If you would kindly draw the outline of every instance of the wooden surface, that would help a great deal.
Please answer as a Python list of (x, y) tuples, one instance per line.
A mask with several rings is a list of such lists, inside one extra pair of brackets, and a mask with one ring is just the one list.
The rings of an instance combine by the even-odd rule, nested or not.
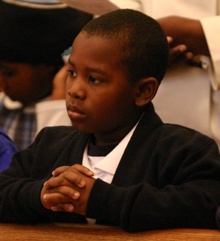
[(150, 231), (134, 233), (128, 233), (119, 228), (112, 227), (108, 227), (96, 225), (68, 225), (64, 224), (38, 225), (26, 225), (4, 224), (0, 224), (0, 241), (86, 241), (84, 240), (91, 241), (107, 240), (110, 241), (120, 241), (124, 240), (129, 241), (137, 241), (135, 240), (144, 241), (184, 241), (220, 241), (220, 231), (216, 230), (188, 229), (176, 229), (168, 230)]

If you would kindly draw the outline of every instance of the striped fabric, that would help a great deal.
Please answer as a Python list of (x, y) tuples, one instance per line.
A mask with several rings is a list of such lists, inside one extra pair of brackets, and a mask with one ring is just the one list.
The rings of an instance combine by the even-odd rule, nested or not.
[(12, 109), (7, 109), (4, 105), (4, 97), (0, 102), (0, 126), (8, 135), (14, 142), (17, 147), (21, 150), (25, 148), (32, 143), (33, 140), (35, 136), (36, 130), (36, 119), (35, 108), (33, 107), (32, 111), (28, 111), (25, 109), (20, 108), (11, 110)]

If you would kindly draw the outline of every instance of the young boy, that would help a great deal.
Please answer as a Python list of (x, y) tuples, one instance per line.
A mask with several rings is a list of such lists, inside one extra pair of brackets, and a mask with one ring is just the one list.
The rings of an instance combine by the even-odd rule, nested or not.
[(211, 139), (193, 130), (176, 125), (164, 124), (156, 114), (151, 102), (165, 73), (168, 62), (168, 46), (165, 34), (155, 20), (137, 11), (127, 9), (114, 11), (93, 20), (83, 28), (73, 43), (69, 61), (66, 99), (67, 111), (73, 127), (50, 127), (43, 129), (29, 148), (16, 154), (10, 167), (0, 175), (0, 222), (36, 222), (89, 222), (119, 226), (130, 232), (152, 229), (173, 228), (216, 228), (215, 213), (220, 200), (220, 159), (216, 143)]

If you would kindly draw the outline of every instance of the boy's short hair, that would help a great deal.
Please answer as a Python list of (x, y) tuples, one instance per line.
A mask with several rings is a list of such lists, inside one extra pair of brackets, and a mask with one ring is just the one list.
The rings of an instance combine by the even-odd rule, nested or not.
[(164, 32), (156, 20), (140, 12), (129, 9), (120, 9), (101, 16), (93, 20), (84, 26), (83, 30), (90, 36), (95, 35), (109, 39), (115, 42), (122, 50), (122, 63), (125, 67), (128, 74), (129, 80), (133, 82), (145, 77), (155, 77), (160, 84), (167, 68), (169, 56), (169, 48), (166, 36)]
[(93, 18), (93, 16), (66, 6), (61, 7), (56, 5), (51, 8), (43, 8), (43, 4), (38, 7), (39, 8), (22, 6), (15, 4), (19, 1), (11, 1), (10, 3), (0, 0), (0, 61), (20, 63), (37, 64), (45, 63), (48, 64), (54, 64), (61, 60), (61, 55), (64, 50), (71, 46), (74, 39), (85, 24)]

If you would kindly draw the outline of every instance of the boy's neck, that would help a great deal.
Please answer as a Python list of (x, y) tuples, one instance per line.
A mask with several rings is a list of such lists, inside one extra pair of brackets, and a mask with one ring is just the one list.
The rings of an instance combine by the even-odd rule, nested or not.
[(141, 118), (143, 116), (144, 112), (141, 113), (141, 114), (136, 117), (139, 117), (133, 120), (130, 125), (124, 127), (119, 130), (115, 130), (113, 133), (112, 131), (108, 133), (107, 132), (99, 134), (99, 132), (97, 135), (97, 133), (93, 135), (92, 140), (93, 145), (102, 146), (106, 146), (118, 144), (131, 130), (137, 123)]

